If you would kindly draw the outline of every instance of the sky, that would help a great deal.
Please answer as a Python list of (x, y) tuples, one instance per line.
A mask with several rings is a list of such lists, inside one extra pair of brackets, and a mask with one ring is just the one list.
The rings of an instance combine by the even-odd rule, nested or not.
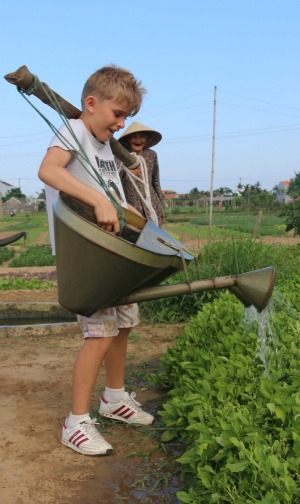
[[(159, 131), (164, 139), (154, 147), (158, 155), (162, 189), (185, 193), (195, 188), (206, 191), (223, 187), (235, 190), (238, 184), (260, 184), (263, 189), (271, 190), (282, 180), (293, 178), (300, 169), (300, 95), (299, 90), (300, 0), (184, 0), (120, 1), (86, 0), (16, 1), (1, 0), (2, 23), (0, 37), (1, 56), (0, 103), (0, 179), (20, 188), (25, 195), (36, 197), (44, 186), (37, 176), (38, 169), (53, 134), (46, 122), (3, 77), (23, 65), (78, 109), (83, 84), (95, 70), (111, 63), (129, 69), (148, 90), (138, 115), (128, 119), (125, 128), (135, 120)], [(32, 96), (30, 101), (57, 126), (62, 122), (53, 110)]]

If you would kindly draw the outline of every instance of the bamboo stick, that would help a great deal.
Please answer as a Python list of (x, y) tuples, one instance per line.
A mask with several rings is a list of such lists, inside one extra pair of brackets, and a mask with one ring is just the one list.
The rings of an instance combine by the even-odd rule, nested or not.
[[(27, 94), (32, 94), (38, 98), (44, 103), (54, 109), (55, 109), (55, 105), (49, 99), (45, 90), (49, 92), (50, 96), (53, 93), (60, 105), (65, 115), (69, 119), (78, 119), (81, 113), (81, 111), (75, 107), (50, 88), (46, 83), (41, 83), (37, 77), (28, 70), (27, 66), (23, 65), (14, 72), (5, 75), (4, 78), (10, 83), (16, 86)], [(138, 160), (127, 151), (115, 138), (110, 138), (110, 145), (113, 153), (128, 169), (135, 169), (139, 164)]]

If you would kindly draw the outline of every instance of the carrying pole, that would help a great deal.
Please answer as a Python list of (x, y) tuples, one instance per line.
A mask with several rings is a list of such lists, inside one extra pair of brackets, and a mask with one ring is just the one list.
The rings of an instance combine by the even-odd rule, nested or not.
[[(14, 72), (5, 75), (4, 77), (8, 82), (17, 86), (17, 88), (26, 94), (30, 95), (32, 94), (38, 98), (44, 103), (56, 110), (53, 102), (48, 98), (53, 94), (64, 113), (67, 119), (78, 119), (81, 113), (81, 111), (68, 102), (54, 91), (45, 83), (40, 82), (38, 78), (33, 74), (29, 70), (24, 64)], [(138, 167), (140, 163), (137, 158), (131, 155), (116, 139), (112, 137), (109, 142), (113, 153), (128, 169), (134, 169)]]

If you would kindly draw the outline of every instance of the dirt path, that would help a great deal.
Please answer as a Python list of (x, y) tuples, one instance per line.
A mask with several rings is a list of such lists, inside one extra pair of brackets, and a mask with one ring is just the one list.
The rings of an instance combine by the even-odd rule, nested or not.
[[(182, 330), (182, 326), (157, 326), (141, 325), (133, 333), (129, 344), (126, 377), (127, 388), (137, 391), (138, 398), (149, 412), (156, 415), (156, 423), (150, 428), (134, 428), (124, 424), (101, 420), (101, 429), (114, 448), (114, 454), (108, 457), (96, 458), (82, 456), (60, 444), (61, 427), (70, 406), (71, 384), (71, 372), (75, 356), (81, 345), (81, 334), (75, 323), (50, 329), (40, 333), (33, 326), (11, 330), (7, 333), (0, 329), (1, 348), (0, 357), (1, 364), (0, 377), (1, 431), (0, 452), (0, 499), (3, 504), (86, 504), (152, 503), (179, 503), (174, 493), (179, 489), (176, 477), (166, 466), (164, 472), (165, 482), (157, 485), (155, 491), (150, 490), (158, 481), (157, 473), (166, 461), (166, 454), (159, 449), (157, 429), (160, 425), (158, 411), (163, 400), (154, 389), (150, 388), (145, 379), (146, 374), (158, 370), (159, 358), (168, 346), (172, 345)], [(0, 302), (57, 301), (56, 288), (48, 291), (9, 291), (0, 293)], [(92, 401), (93, 415), (97, 413), (99, 398), (104, 381), (101, 374)], [(149, 456), (156, 449), (156, 454)]]
[[(107, 439), (114, 447), (114, 455), (101, 458), (84, 457), (64, 447), (59, 443), (62, 424), (69, 409), (71, 371), (75, 355), (81, 344), (80, 332), (38, 336), (33, 329), (21, 335), (1, 339), (0, 399), (1, 403), (1, 440), (0, 445), (1, 503), (6, 504), (72, 504), (120, 503), (128, 500), (132, 503), (145, 502), (179, 502), (171, 492), (175, 490), (177, 483), (170, 475), (169, 488), (158, 486), (157, 490), (151, 497), (147, 479), (155, 483), (160, 465), (165, 461), (165, 455), (162, 451), (150, 458), (149, 463), (143, 461), (159, 444), (149, 436), (156, 428), (137, 428), (104, 421), (101, 427)], [(141, 326), (134, 334), (129, 346), (127, 370), (127, 385), (135, 390), (148, 411), (155, 414), (160, 405), (157, 392), (148, 388), (143, 376), (157, 368), (159, 356), (179, 332), (178, 326), (165, 328)], [(93, 396), (92, 406), (96, 415), (103, 377), (100, 376), (99, 384)], [(138, 480), (144, 481), (145, 489), (139, 484), (135, 487)]]

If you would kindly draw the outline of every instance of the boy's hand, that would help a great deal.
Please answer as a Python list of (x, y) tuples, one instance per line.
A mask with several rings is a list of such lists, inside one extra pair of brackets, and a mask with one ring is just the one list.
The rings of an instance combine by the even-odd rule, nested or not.
[(94, 206), (94, 210), (97, 221), (97, 223), (102, 229), (112, 233), (116, 235), (120, 233), (120, 227), (117, 210), (113, 204), (105, 197), (104, 197), (102, 201), (98, 203)]

